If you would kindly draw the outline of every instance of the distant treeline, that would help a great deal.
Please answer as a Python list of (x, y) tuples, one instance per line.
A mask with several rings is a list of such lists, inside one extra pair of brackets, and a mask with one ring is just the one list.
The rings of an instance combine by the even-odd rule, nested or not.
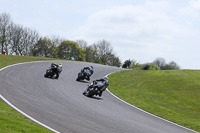
[[(108, 41), (104, 40), (100, 40), (90, 45), (84, 40), (78, 40), (74, 41), (70, 40), (62, 39), (58, 37), (52, 37), (52, 38), (40, 36), (36, 30), (32, 30), (19, 24), (15, 24), (11, 19), (10, 15), (7, 13), (1, 13), (0, 16), (0, 53), (5, 53), (9, 55), (34, 56), (45, 57), (65, 59), (71, 60), (91, 62), (107, 65), (120, 67), (122, 63), (119, 58), (115, 54), (111, 45)], [(180, 67), (173, 61), (168, 64), (165, 63), (162, 58), (157, 58), (154, 62), (150, 63), (150, 69), (159, 70), (179, 69)], [(133, 60), (129, 68), (134, 69), (141, 69), (145, 64), (140, 64)]]
[(2, 54), (4, 50), (4, 52), (9, 55), (33, 56), (47, 57), (66, 59), (70, 60), (85, 61), (90, 62), (99, 63), (107, 65), (120, 67), (121, 63), (119, 57), (118, 57), (114, 54), (113, 49), (109, 41), (104, 40), (100, 40), (92, 45), (88, 45), (86, 41), (82, 40), (73, 41), (69, 40), (61, 39), (57, 37), (50, 38), (48, 37), (41, 37), (37, 31), (21, 26), (23, 25), (16, 24), (12, 21), (10, 15), (6, 13), (2, 13), (1, 15), (0, 13), (0, 49)]
[(133, 60), (131, 61), (131, 65), (127, 68), (138, 70), (143, 70), (143, 68), (146, 67), (144, 66), (148, 64), (149, 66), (149, 70), (179, 70), (180, 68), (180, 67), (175, 61), (171, 61), (168, 63), (167, 64), (164, 58), (157, 58), (152, 62), (151, 62), (143, 64), (136, 62), (138, 61)]

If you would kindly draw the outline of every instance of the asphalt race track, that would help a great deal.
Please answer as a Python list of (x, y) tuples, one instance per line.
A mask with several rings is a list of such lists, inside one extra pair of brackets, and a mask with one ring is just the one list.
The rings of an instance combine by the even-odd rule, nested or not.
[(48, 62), (34, 62), (12, 66), (0, 71), (0, 94), (12, 104), (30, 116), (61, 133), (192, 133), (196, 132), (176, 125), (153, 116), (128, 105), (114, 97), (107, 91), (104, 92), (101, 98), (97, 97), (91, 98), (86, 97), (82, 94), (89, 83), (88, 81), (82, 82), (77, 82), (76, 80), (78, 72), (85, 66), (93, 65), (94, 69), (94, 73), (91, 77), (91, 81), (102, 77), (112, 72), (123, 70), (119, 68), (101, 65), (82, 62), (64, 61), (63, 64), (63, 71), (58, 80), (54, 79), (44, 78), (44, 74), (46, 70), (50, 65), (51, 62), (47, 61)]

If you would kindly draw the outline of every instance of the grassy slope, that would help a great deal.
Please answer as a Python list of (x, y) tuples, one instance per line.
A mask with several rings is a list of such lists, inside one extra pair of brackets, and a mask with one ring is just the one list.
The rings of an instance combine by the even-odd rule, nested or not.
[(109, 88), (114, 94), (123, 99), (129, 103), (154, 114), (161, 117), (179, 124), (194, 130), (200, 131), (200, 88), (200, 71), (194, 70), (188, 70), (154, 71), (141, 71), (132, 70), (128, 71), (123, 71), (115, 73), (109, 76), (110, 85)]
[(50, 60), (54, 60), (56, 59), (48, 58), (38, 57), (24, 56), (19, 56), (5, 55), (0, 54), (0, 68), (4, 67), (8, 65), (19, 63), (23, 62), (38, 61)]
[[(24, 116), (8, 106), (8, 105), (1, 100), (0, 101), (0, 133), (39, 133), (50, 133), (51, 131), (33, 122), (25, 117)], [(49, 60), (53, 60), (50, 58), (45, 58), (33, 57), (19, 56), (1, 55), (0, 53), (0, 68), (13, 64), (23, 62), (34, 61)]]
[[(200, 71), (183, 70), (179, 71), (136, 71), (126, 71), (118, 72), (109, 76), (110, 85), (109, 89), (115, 94), (126, 101), (147, 111), (190, 128), (200, 132), (200, 115), (199, 117), (200, 109), (200, 103), (199, 105), (200, 97)], [(34, 123), (23, 116), (7, 105), (0, 99), (0, 132), (9, 133), (19, 133), (23, 132), (27, 133), (32, 132), (42, 133), (50, 131)], [(0, 55), (0, 68), (13, 64), (21, 62), (33, 61), (44, 60), (53, 60), (50, 58), (28, 57), (22, 56), (16, 56)]]

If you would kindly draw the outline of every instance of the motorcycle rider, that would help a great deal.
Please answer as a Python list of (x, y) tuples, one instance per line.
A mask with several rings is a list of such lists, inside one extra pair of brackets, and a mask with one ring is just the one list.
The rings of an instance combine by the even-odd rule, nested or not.
[(143, 69), (144, 70), (149, 70), (149, 64), (146, 64)]
[(122, 68), (125, 68), (130, 67), (131, 63), (130, 59), (128, 60), (127, 60), (123, 63)]
[(89, 66), (91, 67), (85, 67), (81, 70), (84, 74), (84, 75), (88, 81), (90, 80), (90, 76), (94, 73), (93, 66)]
[(55, 79), (58, 79), (60, 74), (62, 71), (62, 63), (54, 64), (56, 63), (51, 63), (51, 67), (55, 67), (56, 69), (55, 73), (56, 75)]
[(109, 85), (108, 77), (106, 76), (104, 77), (101, 79), (96, 80), (93, 82), (97, 81), (101, 81), (101, 83), (97, 82), (99, 83), (95, 84), (96, 88), (97, 86), (99, 90), (99, 93), (96, 95), (99, 95), (100, 98), (103, 92), (103, 91), (107, 90), (106, 89)]

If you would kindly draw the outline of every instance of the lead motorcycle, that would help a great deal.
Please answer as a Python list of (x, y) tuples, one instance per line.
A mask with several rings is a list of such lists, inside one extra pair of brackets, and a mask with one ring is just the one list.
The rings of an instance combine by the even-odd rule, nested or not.
[(46, 70), (46, 74), (45, 72), (44, 77), (49, 78), (55, 78), (56, 77), (57, 67), (54, 65), (52, 65)]
[(87, 89), (83, 92), (83, 96), (84, 95), (88, 97), (93, 97), (94, 95), (98, 95), (99, 94), (99, 90), (98, 86), (95, 85), (99, 82), (95, 81), (94, 81), (89, 85), (88, 85)]

